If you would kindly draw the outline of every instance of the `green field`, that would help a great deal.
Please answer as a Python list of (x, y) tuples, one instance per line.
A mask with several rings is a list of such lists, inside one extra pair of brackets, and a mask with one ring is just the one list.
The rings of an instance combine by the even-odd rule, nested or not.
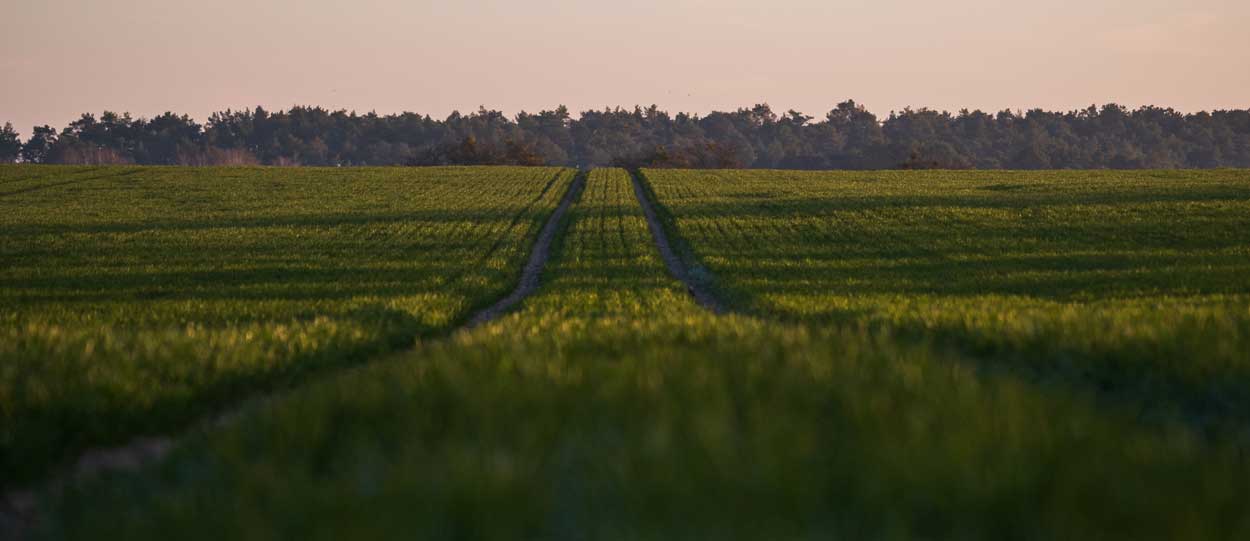
[(647, 177), (679, 237), (685, 239), (702, 276), (744, 312), (771, 319), (880, 330), (949, 347), (987, 366), (1058, 387), (1092, 392), (1136, 410), (1141, 417), (1185, 418), (1215, 437), (1235, 437), (1250, 446), (1250, 176), (1243, 170), (1170, 172), (1099, 172), (817, 173), (746, 171), (646, 171)]
[[(664, 268), (625, 170), (594, 169), (561, 226), (539, 290), (511, 313), (478, 328), (452, 332), (469, 313), (509, 291), (537, 229), (572, 183), (573, 171), (530, 169), (69, 169), (0, 167), (4, 319), (0, 348), (8, 467), (32, 479), (84, 446), (187, 425), (193, 417), (281, 383), (289, 390), (271, 400), (250, 402), (229, 423), (193, 429), (164, 461), (138, 471), (107, 474), (43, 497), (38, 533), (47, 538), (472, 538), (1236, 539), (1250, 532), (1250, 172), (949, 172), (831, 173), (647, 170), (639, 173), (695, 279), (718, 293), (732, 313), (719, 316), (700, 308)], [(321, 341), (275, 331), (324, 320), (336, 325)], [(27, 442), (26, 434), (77, 433), (94, 428), (91, 443), (64, 437)], [(289, 386), (312, 368), (355, 362), (359, 370), (327, 370)], [(261, 344), (224, 338), (253, 330)], [(362, 362), (415, 341), (410, 351)]]
[(0, 486), (31, 480), (86, 448), (123, 442), (136, 435), (174, 430), (222, 405), (290, 381), (322, 366), (346, 363), (410, 345), (415, 338), (444, 332), (511, 288), (532, 239), (566, 189), (574, 171), (557, 169), (287, 169), (72, 168), (0, 167), (0, 430)]

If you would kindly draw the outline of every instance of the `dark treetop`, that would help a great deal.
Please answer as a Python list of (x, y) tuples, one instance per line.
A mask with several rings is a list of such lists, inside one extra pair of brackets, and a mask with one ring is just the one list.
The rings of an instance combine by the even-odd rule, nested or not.
[(818, 169), (969, 168), (989, 169), (1250, 167), (1250, 109), (1183, 114), (1171, 109), (1148, 107), (1131, 110), (1114, 104), (1067, 112), (1043, 111), (985, 113), (964, 110), (954, 114), (926, 109), (895, 111), (882, 120), (851, 100), (829, 111), (821, 121), (792, 110), (779, 115), (765, 105), (699, 116), (681, 113), (674, 116), (653, 106), (585, 111), (574, 119), (566, 107), (508, 118), (500, 112), (482, 108), (468, 116), (455, 112), (442, 121), (414, 113), (380, 116), (305, 106), (271, 113), (262, 109), (214, 113), (203, 126), (186, 116), (167, 113), (147, 120), (105, 111), (99, 118), (88, 113), (59, 131), (48, 126), (35, 127), (24, 143), (9, 125), (0, 131), (0, 162), (97, 164), (120, 163), (183, 165), (421, 165), (476, 164)]

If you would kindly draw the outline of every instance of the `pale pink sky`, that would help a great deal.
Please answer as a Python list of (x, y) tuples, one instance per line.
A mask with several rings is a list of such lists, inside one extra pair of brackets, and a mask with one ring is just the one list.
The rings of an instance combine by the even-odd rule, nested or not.
[(566, 104), (573, 110), (654, 103), (671, 111), (707, 112), (766, 102), (779, 111), (791, 108), (819, 117), (839, 101), (852, 97), (880, 115), (908, 105), (954, 110), (965, 107), (995, 110), (1039, 107), (1064, 110), (1112, 101), (1134, 106), (1153, 103), (1186, 111), (1250, 107), (1250, 0), (1050, 0), (1046, 1), (948, 0), (943, 2), (902, 0), (636, 0), (629, 2), (553, 0), (467, 0), (440, 2), (388, 0), (0, 0), (0, 122), (11, 121), (25, 135), (35, 123), (60, 127), (83, 112), (109, 109), (149, 116), (170, 110), (203, 119), (212, 111), (261, 105), (273, 109), (299, 104), (391, 113), (409, 110), (443, 117), (452, 110), (471, 111), (482, 105), (512, 114)]

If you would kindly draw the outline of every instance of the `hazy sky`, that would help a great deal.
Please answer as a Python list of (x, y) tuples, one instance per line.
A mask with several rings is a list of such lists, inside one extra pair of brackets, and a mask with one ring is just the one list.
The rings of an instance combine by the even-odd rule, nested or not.
[(410, 110), (442, 117), (454, 109), (469, 111), (483, 105), (509, 113), (567, 105), (573, 110), (654, 103), (672, 111), (708, 112), (767, 102), (779, 111), (793, 108), (818, 117), (840, 101), (851, 97), (881, 115), (908, 105), (948, 109), (1069, 109), (1113, 101), (1129, 105), (1158, 104), (1186, 111), (1250, 107), (1250, 0), (1050, 0), (1046, 1), (972, 0), (923, 1), (901, 0), (635, 0), (626, 2), (554, 0), (467, 0), (440, 2), (413, 0), (0, 0), (0, 122), (11, 121), (26, 135), (35, 123), (60, 127), (83, 112), (108, 109), (148, 116), (170, 110), (203, 119), (212, 111), (261, 105), (274, 109), (300, 104), (386, 113)]

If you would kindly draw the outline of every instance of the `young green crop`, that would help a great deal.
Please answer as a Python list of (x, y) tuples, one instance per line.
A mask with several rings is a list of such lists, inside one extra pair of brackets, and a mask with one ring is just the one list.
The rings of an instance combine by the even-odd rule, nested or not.
[(1250, 446), (1250, 175), (1241, 170), (1166, 172), (829, 172), (645, 170), (645, 174), (676, 235), (686, 241), (696, 266), (740, 311), (811, 324), (880, 329), (957, 348), (989, 369), (1010, 369), (1038, 381), (1092, 391), (1115, 402), (1126, 402), (1144, 418), (1181, 418), (1200, 427), (1214, 437), (1238, 439)]
[(49, 502), (46, 537), (60, 539), (96, 538), (103, 532), (125, 539), (184, 538), (352, 538), (493, 539), (586, 537), (603, 539), (920, 538), (993, 539), (1141, 538), (1184, 539), (1240, 538), (1250, 534), (1247, 466), (1235, 449), (1207, 441), (1182, 424), (1142, 425), (1129, 411), (1105, 407), (1066, 387), (1043, 386), (1007, 373), (979, 371), (959, 353), (927, 340), (900, 339), (885, 329), (780, 323), (744, 316), (717, 317), (698, 308), (663, 268), (624, 171), (594, 170), (574, 207), (539, 291), (511, 315), (445, 340), (427, 340), (405, 357), (325, 379), (248, 410), (233, 425), (197, 434), (160, 466), (141, 473), (108, 477)]
[(51, 467), (89, 447), (121, 443), (141, 434), (170, 432), (225, 404), (328, 365), (339, 365), (412, 344), (415, 338), (444, 332), (511, 288), (539, 228), (560, 200), (573, 176), (573, 170), (533, 168), (340, 169), (57, 167), (0, 166), (0, 453), (0, 489), (39, 478)]

